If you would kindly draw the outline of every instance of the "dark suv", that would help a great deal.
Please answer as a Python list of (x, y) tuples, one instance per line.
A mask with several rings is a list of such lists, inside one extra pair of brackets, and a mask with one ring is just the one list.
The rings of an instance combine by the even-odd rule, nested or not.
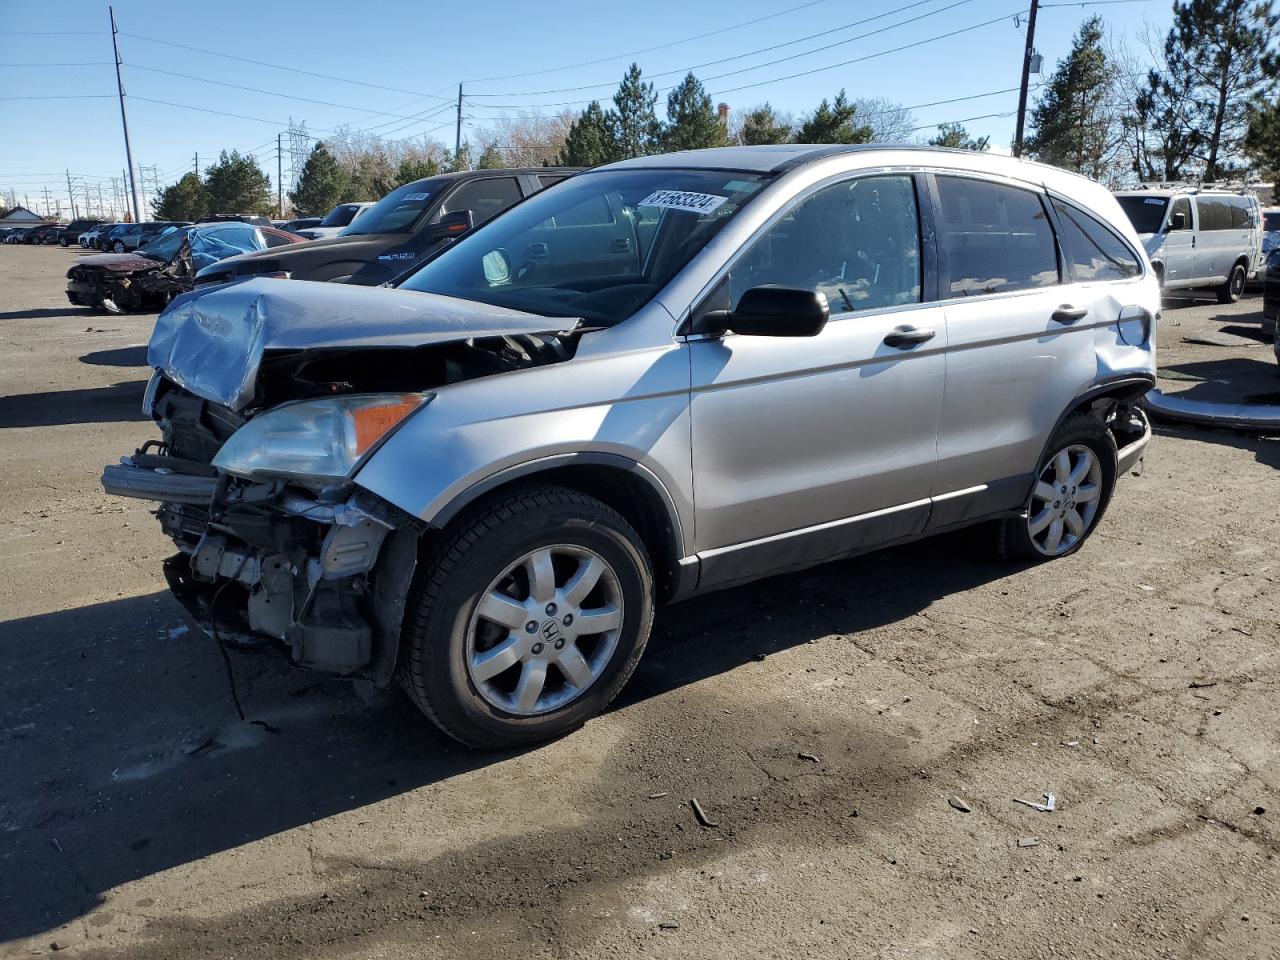
[(288, 248), (261, 251), (229, 258), (200, 271), (195, 282), (198, 286), (263, 275), (287, 275), (294, 279), (347, 282), (360, 285), (379, 285), (401, 275), (462, 234), (528, 196), (577, 172), (577, 168), (521, 168), (479, 170), (433, 176), (398, 187), (351, 223), (340, 236), (316, 240)]
[(105, 222), (98, 218), (80, 218), (72, 221), (61, 233), (58, 241), (61, 246), (65, 247), (78, 244), (80, 235)]

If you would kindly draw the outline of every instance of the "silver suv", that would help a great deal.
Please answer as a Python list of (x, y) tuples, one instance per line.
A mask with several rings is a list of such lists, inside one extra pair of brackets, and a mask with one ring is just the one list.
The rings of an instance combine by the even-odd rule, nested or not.
[(959, 150), (785, 146), (696, 150), (595, 168), (530, 197), (434, 257), (393, 290), (260, 278), (180, 296), (159, 318), (148, 352), (154, 373), (144, 403), (164, 436), (103, 473), (108, 492), (158, 501), (157, 517), (180, 551), (164, 565), (172, 590), (207, 632), (228, 646), (283, 648), (296, 664), (385, 685), (396, 678), (441, 729), (473, 747), (507, 747), (553, 737), (583, 723), (616, 697), (642, 656), (657, 604), (984, 521), (1003, 554), (1039, 561), (1075, 552), (1101, 520), (1117, 478), (1141, 458), (1151, 432), (1135, 401), (1153, 385), (1158, 285), (1130, 223), (1102, 186), (1049, 167)]

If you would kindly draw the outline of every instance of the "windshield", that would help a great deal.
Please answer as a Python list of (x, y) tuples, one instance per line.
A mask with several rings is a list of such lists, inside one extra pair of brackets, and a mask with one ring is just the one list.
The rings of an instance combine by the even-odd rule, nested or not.
[(1168, 199), (1163, 197), (1131, 195), (1117, 197), (1118, 202), (1130, 220), (1136, 232), (1140, 234), (1152, 234), (1158, 232), (1163, 222)]
[(667, 284), (765, 182), (759, 175), (708, 170), (634, 169), (581, 174), (534, 195), (457, 242), (404, 281), (401, 288), (463, 298), (548, 316), (579, 317), (593, 324), (613, 324), (631, 315)]
[(170, 226), (141, 246), (138, 252), (146, 257), (166, 262), (176, 254), (180, 246), (185, 232), (174, 226)]
[(324, 218), (320, 225), (324, 227), (344, 227), (351, 223), (359, 208), (359, 204), (345, 204), (337, 206)]
[(440, 183), (422, 181), (401, 186), (384, 197), (366, 211), (346, 229), (342, 232), (342, 236), (398, 233), (408, 233), (415, 222), (439, 191)]

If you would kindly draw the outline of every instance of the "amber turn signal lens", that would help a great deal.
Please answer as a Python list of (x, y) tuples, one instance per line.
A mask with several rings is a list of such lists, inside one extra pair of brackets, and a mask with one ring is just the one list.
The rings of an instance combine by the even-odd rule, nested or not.
[(409, 398), (351, 409), (349, 414), (353, 422), (357, 456), (361, 455), (406, 417), (420, 406), (423, 401), (420, 397)]

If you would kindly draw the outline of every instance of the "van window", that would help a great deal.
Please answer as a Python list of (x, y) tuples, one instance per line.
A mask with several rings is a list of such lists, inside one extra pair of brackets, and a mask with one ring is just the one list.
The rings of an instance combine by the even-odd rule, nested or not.
[(1110, 229), (1093, 217), (1076, 208), (1054, 199), (1053, 203), (1061, 228), (1059, 237), (1065, 257), (1072, 265), (1076, 279), (1080, 281), (1114, 280), (1137, 276), (1142, 271), (1139, 262), (1126, 244)]
[(1250, 229), (1256, 226), (1251, 203), (1247, 197), (1232, 197), (1227, 201), (1231, 208), (1233, 229)]
[(944, 296), (967, 297), (1056, 285), (1060, 278), (1054, 235), (1039, 196), (1029, 191), (973, 179), (939, 175), (936, 180), (941, 204), (939, 239), (945, 273), (942, 288)]
[(1231, 207), (1224, 199), (1204, 197), (1197, 197), (1196, 203), (1199, 214), (1199, 228), (1202, 232), (1228, 230), (1232, 229), (1232, 212)]
[(921, 265), (918, 213), (913, 180), (908, 176), (879, 176), (858, 178), (826, 187), (798, 204), (747, 249), (730, 272), (730, 303), (735, 306), (745, 291), (756, 286), (771, 285), (815, 290), (827, 296), (832, 314), (914, 303), (921, 300)]

